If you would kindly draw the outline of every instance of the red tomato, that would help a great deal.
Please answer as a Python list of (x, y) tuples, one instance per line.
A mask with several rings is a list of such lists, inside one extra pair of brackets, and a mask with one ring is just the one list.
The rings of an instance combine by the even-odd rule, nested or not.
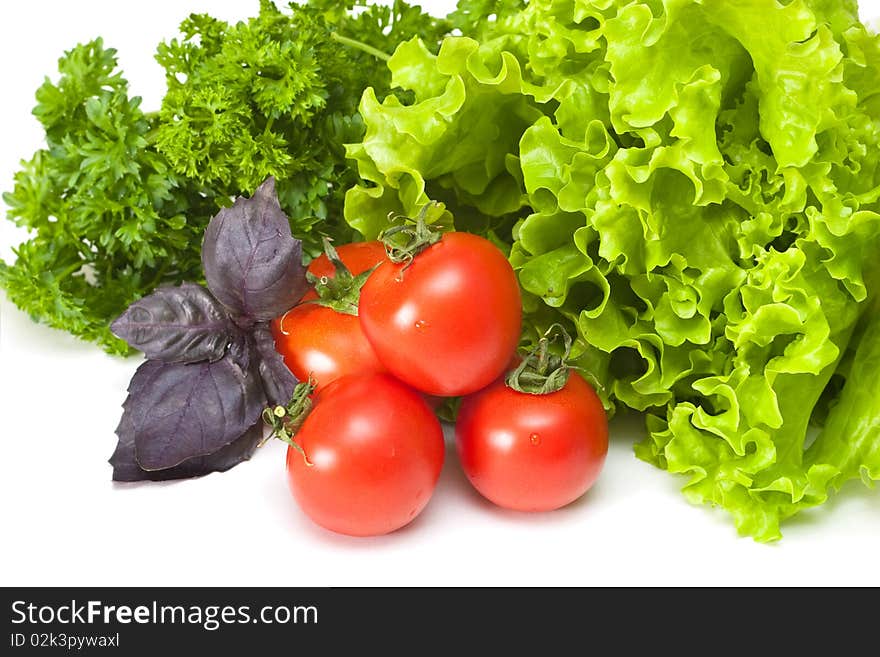
[[(363, 333), (358, 317), (339, 313), (329, 308), (311, 303), (302, 303), (270, 323), (276, 346), (288, 367), (299, 380), (306, 381), (311, 375), (318, 391), (331, 382), (348, 374), (386, 371)], [(354, 275), (367, 271), (385, 259), (385, 248), (379, 241), (343, 245), (336, 250), (340, 258)], [(309, 271), (316, 276), (335, 277), (335, 268), (323, 254), (309, 265)], [(311, 289), (302, 299), (308, 301), (318, 297)]]
[(437, 483), (444, 459), (444, 441), (440, 425), (420, 394), (385, 373), (363, 376), (349, 376), (334, 382), (322, 392), (294, 438), (305, 454), (292, 447), (288, 449), (287, 462), (288, 477), (292, 493), (302, 509), (315, 523), (336, 532), (358, 536), (385, 534), (406, 525), (416, 517), (427, 504)]
[(359, 313), (364, 332), (380, 360), (392, 374), (421, 391), (438, 396), (455, 396), (475, 392), (492, 382), (507, 366), (519, 340), (521, 325), (521, 298), (515, 273), (501, 251), (489, 241), (471, 234), (454, 232), (447, 234), (416, 256), (409, 266), (385, 261), (370, 277), (361, 290)]
[(572, 371), (566, 384), (560, 391), (543, 395), (535, 395), (514, 391), (500, 379), (486, 389), (463, 400), (456, 424), (456, 443), (462, 466), (470, 481), (481, 494), (499, 506), (520, 511), (541, 511), (557, 509), (579, 498), (593, 485), (603, 466), (608, 448), (607, 418), (601, 403), (593, 388)]
[(357, 317), (336, 312), (332, 309), (314, 304), (302, 304), (290, 310), (282, 318), (274, 320), (271, 325), (277, 351), (282, 354), (285, 363), (298, 380), (305, 381), (311, 377), (318, 392), (334, 381), (348, 374), (376, 373), (386, 371), (364, 335)]

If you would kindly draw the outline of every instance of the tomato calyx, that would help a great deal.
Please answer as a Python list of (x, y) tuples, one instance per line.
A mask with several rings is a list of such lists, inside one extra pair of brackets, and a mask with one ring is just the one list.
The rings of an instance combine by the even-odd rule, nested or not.
[(305, 420), (312, 408), (312, 400), (311, 396), (317, 386), (311, 379), (297, 385), (290, 400), (287, 405), (278, 405), (264, 409), (262, 415), (263, 420), (271, 429), (271, 436), (283, 441), (299, 452), (308, 466), (312, 465), (304, 451), (294, 438), (299, 428)]
[[(554, 323), (540, 338), (535, 346), (523, 355), (519, 364), (507, 374), (505, 381), (506, 385), (517, 392), (535, 395), (546, 395), (561, 390), (568, 381), (572, 367), (569, 362), (572, 346), (572, 338), (561, 324)], [(550, 351), (551, 343), (560, 338), (563, 344), (563, 352), (560, 356)]]
[(379, 237), (385, 247), (388, 258), (395, 264), (405, 263), (404, 269), (408, 268), (417, 255), (441, 239), (444, 233), (430, 227), (426, 220), (429, 213), (441, 207), (438, 203), (433, 201), (423, 206), (414, 223), (404, 223), (387, 228)]
[(318, 298), (307, 302), (327, 307), (339, 313), (348, 315), (357, 316), (361, 288), (378, 265), (358, 275), (354, 275), (341, 259), (329, 238), (323, 237), (324, 254), (334, 267), (335, 271), (333, 276), (316, 276), (310, 272), (306, 274), (306, 278), (313, 286)]

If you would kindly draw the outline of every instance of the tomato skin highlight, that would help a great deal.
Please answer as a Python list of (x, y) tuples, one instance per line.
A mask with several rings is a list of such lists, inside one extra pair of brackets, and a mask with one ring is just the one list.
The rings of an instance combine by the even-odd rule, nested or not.
[(441, 240), (418, 254), (409, 265), (383, 262), (370, 277), (361, 290), (359, 313), (364, 332), (380, 360), (392, 374), (420, 391), (436, 396), (454, 396), (472, 393), (491, 383), (508, 365), (519, 341), (522, 315), (520, 291), (515, 273), (503, 253), (489, 241), (471, 234), (454, 232), (444, 234)]
[[(299, 305), (272, 321), (270, 326), (275, 342), (276, 349), (282, 356), (287, 366), (300, 381), (305, 381), (312, 377), (318, 391), (338, 378), (351, 374), (385, 372), (386, 368), (380, 363), (372, 347), (365, 337), (358, 317), (339, 313), (330, 308), (307, 302), (318, 298), (314, 290), (309, 290)], [(386, 258), (384, 247), (380, 241), (341, 245), (336, 251), (354, 276), (367, 271)], [(325, 254), (311, 261), (308, 271), (318, 277), (326, 276), (332, 278), (335, 274), (335, 268)]]
[(317, 396), (315, 405), (295, 436), (305, 455), (289, 446), (286, 461), (290, 489), (299, 506), (315, 523), (332, 531), (353, 536), (366, 536), (386, 534), (402, 527), (412, 521), (428, 503), (438, 480), (445, 456), (443, 434), (439, 423), (419, 393), (386, 374), (346, 377), (331, 384)]
[(547, 511), (560, 508), (578, 499), (593, 485), (602, 470), (608, 450), (608, 430), (606, 413), (596, 393), (577, 373), (571, 372), (567, 383), (561, 390), (545, 395), (533, 395), (514, 391), (500, 379), (487, 388), (463, 400), (456, 424), (456, 445), (462, 467), (474, 487), (485, 497), (500, 507), (522, 511)]

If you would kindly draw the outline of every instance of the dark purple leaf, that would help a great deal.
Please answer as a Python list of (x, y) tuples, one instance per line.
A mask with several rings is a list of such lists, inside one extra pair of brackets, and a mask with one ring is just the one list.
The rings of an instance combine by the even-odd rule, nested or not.
[(113, 480), (129, 482), (149, 480), (158, 481), (196, 477), (215, 472), (223, 472), (250, 458), (263, 438), (263, 423), (259, 420), (239, 437), (212, 454), (193, 457), (173, 467), (159, 470), (144, 470), (137, 461), (135, 446), (135, 425), (144, 421), (144, 406), (134, 401), (156, 383), (165, 366), (157, 361), (145, 361), (133, 376), (128, 389), (129, 395), (123, 405), (124, 412), (117, 428), (118, 444), (110, 460), (113, 470)]
[(254, 193), (250, 199), (237, 198), (232, 207), (222, 209), (208, 224), (202, 248), (202, 264), (208, 287), (215, 297), (234, 315), (245, 316), (260, 321), (267, 321), (283, 313), (296, 304), (309, 287), (302, 262), (302, 243), (292, 237), (288, 218), (281, 209), (275, 191), (275, 179), (269, 178)]
[(230, 344), (228, 350), (228, 356), (233, 359), (236, 364), (245, 371), (250, 371), (252, 364), (258, 359), (255, 342), (251, 332), (241, 332)]
[(160, 470), (176, 466), (189, 459), (214, 453), (238, 438), (256, 423), (266, 402), (259, 376), (242, 369), (228, 356), (217, 361), (188, 364), (147, 361), (138, 369), (131, 382), (119, 431), (133, 434), (137, 463), (145, 470)]
[(290, 401), (295, 387), (298, 382), (296, 378), (284, 362), (282, 357), (276, 349), (273, 336), (267, 325), (262, 324), (255, 327), (253, 337), (259, 362), (259, 373), (267, 399), (271, 405), (287, 405)]
[(267, 324), (262, 322), (257, 324), (247, 333), (242, 333), (230, 344), (227, 357), (232, 359), (244, 370), (253, 372), (261, 381), (266, 397), (271, 405), (285, 405), (289, 402), (298, 381), (275, 348), (274, 339)]
[(129, 383), (127, 390), (129, 394), (127, 398), (123, 404), (123, 408), (130, 404), (132, 398), (141, 393), (152, 385), (155, 379), (162, 370), (162, 363), (157, 361), (153, 361), (146, 359), (138, 368)]
[(223, 306), (201, 285), (185, 283), (178, 287), (164, 287), (135, 302), (118, 318), (111, 325), (112, 332), (134, 348), (144, 352), (147, 357), (165, 362), (195, 362), (203, 360), (217, 360), (222, 357), (235, 331), (235, 327)]
[(257, 422), (240, 437), (213, 454), (191, 458), (174, 467), (161, 470), (148, 471), (141, 468), (136, 460), (135, 453), (134, 433), (130, 426), (130, 416), (124, 415), (117, 430), (119, 438), (117, 446), (109, 461), (113, 467), (113, 480), (122, 482), (151, 481), (160, 481), (198, 477), (214, 472), (223, 472), (250, 458), (263, 439), (263, 421)]

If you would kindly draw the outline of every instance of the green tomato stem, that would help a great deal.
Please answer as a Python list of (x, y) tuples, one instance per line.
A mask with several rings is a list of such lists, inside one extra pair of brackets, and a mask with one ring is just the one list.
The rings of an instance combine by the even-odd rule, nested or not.
[(308, 272), (307, 280), (314, 285), (318, 299), (306, 302), (315, 304), (330, 308), (338, 313), (357, 316), (361, 288), (378, 265), (356, 276), (352, 273), (341, 259), (329, 239), (323, 237), (324, 254), (333, 265), (336, 273), (331, 277), (327, 276), (317, 277)]
[[(572, 368), (568, 362), (573, 344), (571, 337), (561, 324), (553, 323), (532, 350), (524, 354), (520, 364), (506, 375), (505, 384), (515, 391), (525, 394), (542, 395), (559, 391), (566, 385)], [(559, 356), (550, 352), (550, 343), (560, 337), (563, 342), (563, 354)]]
[(437, 202), (431, 202), (422, 207), (414, 223), (405, 223), (392, 226), (379, 235), (385, 247), (388, 259), (397, 264), (406, 263), (407, 269), (415, 257), (425, 249), (439, 241), (442, 237), (442, 232), (431, 228), (426, 220), (429, 211), (437, 206)]
[(302, 456), (307, 466), (312, 465), (304, 450), (294, 439), (296, 433), (310, 412), (312, 407), (311, 395), (315, 389), (314, 381), (310, 380), (298, 384), (294, 390), (291, 400), (286, 406), (280, 405), (264, 408), (262, 415), (263, 421), (272, 429), (272, 435), (297, 450)]

